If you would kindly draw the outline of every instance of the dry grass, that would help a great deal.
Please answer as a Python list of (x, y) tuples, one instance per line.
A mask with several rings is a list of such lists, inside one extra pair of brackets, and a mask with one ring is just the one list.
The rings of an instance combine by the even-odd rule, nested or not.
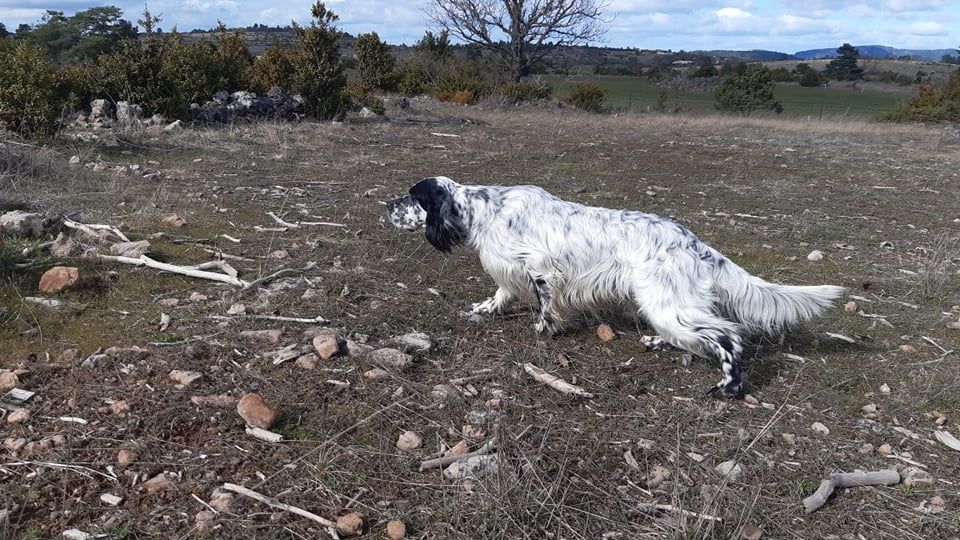
[[(769, 538), (813, 538), (850, 534), (871, 538), (948, 538), (960, 525), (953, 482), (960, 470), (947, 449), (931, 441), (937, 413), (947, 414), (944, 427), (958, 434), (960, 374), (955, 368), (958, 333), (947, 328), (945, 315), (958, 303), (955, 213), (960, 204), (956, 147), (936, 147), (937, 131), (931, 128), (659, 115), (606, 117), (545, 108), (484, 109), (416, 102), (412, 111), (393, 110), (387, 124), (247, 124), (190, 130), (175, 137), (147, 133), (118, 148), (71, 146), (37, 152), (5, 187), (5, 197), (47, 208), (80, 208), (80, 219), (120, 223), (134, 239), (151, 237), (155, 254), (179, 263), (207, 260), (211, 249), (250, 259), (235, 264), (246, 278), (317, 260), (319, 270), (245, 295), (212, 284), (140, 269), (79, 262), (86, 273), (112, 277), (104, 287), (63, 295), (91, 306), (79, 315), (48, 312), (21, 302), (34, 288), (39, 270), (4, 279), (0, 307), (15, 314), (0, 331), (0, 369), (24, 368), (23, 385), (38, 393), (29, 425), (5, 426), (3, 438), (66, 435), (68, 443), (34, 459), (118, 471), (119, 482), (34, 466), (4, 466), (19, 459), (4, 450), (0, 462), (0, 508), (15, 508), (9, 536), (55, 536), (70, 527), (117, 537), (199, 537), (193, 517), (223, 482), (241, 484), (332, 519), (353, 509), (367, 514), (367, 537), (381, 537), (387, 519), (402, 518), (415, 538), (730, 538), (754, 524)], [(633, 323), (613, 321), (621, 337), (600, 343), (591, 319), (553, 340), (533, 335), (530, 313), (472, 323), (457, 313), (493, 289), (472, 252), (444, 256), (385, 222), (381, 202), (431, 173), (476, 183), (536, 183), (569, 200), (671, 215), (747, 269), (775, 282), (847, 285), (865, 313), (884, 315), (894, 328), (839, 309), (781, 341), (757, 340), (750, 353), (745, 381), (761, 405), (701, 397), (718, 375), (711, 361), (683, 365), (679, 353), (641, 352)], [(217, 320), (236, 301), (259, 313), (328, 318), (343, 336), (375, 342), (418, 329), (432, 336), (436, 347), (409, 370), (375, 382), (361, 376), (374, 365), (366, 358), (344, 357), (305, 371), (290, 362), (275, 367), (261, 355), (275, 346), (242, 341), (239, 330), (282, 329), (281, 345), (310, 343), (303, 326), (240, 318)], [(904, 464), (860, 448), (890, 443), (896, 453), (924, 463), (936, 482), (911, 488), (868, 488), (844, 491), (814, 516), (800, 514), (799, 501), (814, 490), (824, 469), (876, 469)], [(482, 438), (499, 435), (501, 473), (467, 488), (416, 468), (423, 456), (457, 442), (466, 419), (494, 412)], [(243, 500), (232, 513), (218, 515), (212, 537), (314, 538), (322, 534), (308, 521)], [(260, 393), (281, 407), (282, 444), (258, 443), (245, 435), (234, 411), (194, 406), (190, 395)], [(193, 338), (185, 344), (150, 348), (151, 356), (86, 368), (57, 359), (61, 351)], [(68, 168), (63, 163), (72, 154), (103, 158), (110, 165), (158, 161), (162, 176), (150, 180)], [(528, 361), (588, 388), (597, 398), (578, 401), (541, 387), (517, 366)], [(495, 377), (475, 385), (478, 394), (438, 403), (433, 386), (492, 367)], [(130, 474), (151, 476), (165, 469), (179, 475), (176, 491), (151, 497), (136, 489)], [(254, 228), (275, 226), (265, 212), (347, 225), (264, 232)], [(171, 368), (201, 371), (205, 377), (191, 388), (177, 389), (166, 377)], [(397, 434), (409, 429), (422, 434), (425, 447), (412, 453), (396, 449)], [(713, 467), (733, 458), (744, 467), (740, 479), (726, 482)], [(118, 448), (136, 449), (141, 458), (125, 472), (114, 462)], [(99, 412), (106, 402), (126, 398), (132, 410), (125, 418)], [(680, 513), (644, 510), (650, 503), (720, 517), (719, 523)], [(916, 508), (936, 494), (947, 500), (947, 511), (929, 515)], [(184, 229), (165, 229), (158, 219), (177, 212), (190, 222)], [(126, 497), (119, 509), (99, 504), (103, 491)], [(650, 476), (657, 466), (670, 470), (670, 478), (655, 487)], [(853, 346), (825, 337), (826, 330), (854, 337)], [(156, 330), (161, 311), (174, 320), (167, 333)], [(815, 420), (831, 428), (827, 437), (809, 430)], [(877, 418), (863, 418), (861, 406), (876, 403)], [(805, 260), (812, 248), (827, 254), (819, 264)], [(58, 422), (60, 416), (84, 417), (88, 425)], [(285, 261), (266, 257), (278, 248), (290, 253)], [(194, 291), (209, 296), (206, 302), (186, 301)], [(496, 395), (504, 401), (498, 409), (485, 404)], [(86, 188), (66, 190), (62, 177)], [(916, 431), (919, 441), (894, 430)]]

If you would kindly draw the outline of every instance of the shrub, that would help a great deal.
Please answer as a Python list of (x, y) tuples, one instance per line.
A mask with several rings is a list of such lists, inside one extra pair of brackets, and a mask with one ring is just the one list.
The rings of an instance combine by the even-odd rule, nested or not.
[(606, 98), (607, 90), (592, 82), (583, 82), (575, 85), (573, 90), (569, 96), (564, 100), (579, 109), (590, 112), (598, 113), (603, 112)]
[(926, 85), (921, 85), (919, 95), (900, 106), (897, 110), (881, 115), (880, 119), (885, 121), (900, 122), (960, 122), (960, 69), (954, 70), (945, 86), (939, 89)]
[(547, 85), (537, 82), (522, 82), (520, 83), (511, 83), (503, 85), (498, 89), (498, 93), (506, 98), (513, 103), (519, 103), (527, 101), (543, 100), (551, 98), (552, 93), (552, 89)]
[(280, 46), (279, 41), (275, 38), (272, 45), (267, 48), (260, 56), (253, 61), (249, 72), (250, 88), (259, 94), (264, 94), (274, 87), (290, 88), (294, 72), (292, 51), (285, 50)]
[(57, 130), (66, 100), (66, 85), (63, 77), (41, 46), (25, 42), (21, 42), (14, 48), (4, 47), (0, 48), (0, 124), (27, 137), (42, 138), (50, 136)]
[(428, 84), (431, 91), (437, 98), (442, 100), (444, 96), (451, 96), (462, 91), (468, 91), (473, 94), (475, 99), (490, 94), (491, 86), (482, 72), (478, 63), (465, 60), (451, 60), (435, 66), (436, 72), (433, 79)]
[(307, 28), (294, 24), (298, 42), (292, 58), (293, 70), (291, 89), (300, 94), (310, 115), (318, 118), (327, 119), (340, 115), (347, 108), (343, 91), (346, 85), (346, 77), (340, 54), (342, 34), (332, 25), (338, 18), (334, 12), (327, 10), (322, 2), (316, 2), (311, 9), (313, 20)]
[(454, 103), (458, 104), (467, 105), (471, 105), (476, 103), (476, 96), (472, 91), (468, 90), (462, 90), (456, 92), (451, 96), (449, 100)]
[(218, 27), (219, 32), (216, 50), (216, 65), (221, 89), (230, 91), (245, 90), (250, 87), (250, 71), (252, 63), (252, 57), (243, 40), (243, 30), (237, 30), (228, 33), (222, 23)]
[(389, 45), (381, 41), (376, 32), (359, 35), (355, 43), (356, 67), (359, 80), (364, 84), (373, 88), (378, 88), (389, 91), (395, 90), (397, 83), (395, 68), (396, 60), (390, 52)]
[(344, 90), (344, 95), (349, 99), (354, 100), (359, 107), (365, 107), (381, 115), (385, 113), (385, 105), (382, 99), (373, 94), (374, 89), (360, 81), (349, 81)]
[(771, 79), (777, 82), (793, 82), (794, 78), (792, 72), (784, 67), (776, 67), (770, 71)]
[(712, 65), (701, 65), (688, 76), (691, 78), (704, 78), (715, 77), (719, 75), (719, 71)]
[(722, 111), (733, 111), (748, 117), (755, 110), (769, 110), (778, 114), (782, 112), (782, 105), (774, 96), (776, 84), (772, 79), (768, 68), (758, 65), (749, 65), (741, 76), (734, 74), (727, 77), (715, 92), (715, 109)]
[(416, 96), (424, 93), (427, 85), (427, 77), (416, 65), (410, 62), (400, 62), (396, 68), (394, 74), (396, 81), (396, 91), (406, 96)]

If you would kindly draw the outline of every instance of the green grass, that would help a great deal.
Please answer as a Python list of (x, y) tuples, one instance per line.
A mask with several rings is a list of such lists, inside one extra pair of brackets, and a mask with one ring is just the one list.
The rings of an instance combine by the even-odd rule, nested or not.
[[(805, 88), (798, 85), (779, 83), (777, 89), (776, 96), (782, 103), (785, 117), (808, 117), (819, 118), (822, 110), (823, 117), (874, 117), (879, 113), (895, 109), (904, 98), (895, 94), (872, 91), (862, 91), (840, 88)], [(544, 76), (540, 79), (552, 87), (557, 97), (568, 96), (576, 83), (588, 80), (596, 83), (608, 90), (607, 104), (615, 109), (641, 111), (654, 108), (657, 104), (661, 90), (655, 87), (645, 78), (621, 76), (594, 76), (572, 79), (561, 76)], [(673, 110), (677, 107), (686, 112), (701, 113), (714, 113), (714, 102), (713, 92), (675, 91), (664, 91), (666, 95), (666, 110)]]

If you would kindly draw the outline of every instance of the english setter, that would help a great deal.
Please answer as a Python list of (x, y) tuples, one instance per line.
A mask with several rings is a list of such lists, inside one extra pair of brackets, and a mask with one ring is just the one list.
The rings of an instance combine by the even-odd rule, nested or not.
[(483, 267), (499, 287), (492, 297), (472, 305), (473, 314), (501, 314), (523, 303), (540, 307), (536, 330), (553, 335), (562, 329), (565, 321), (576, 315), (626, 308), (643, 318), (659, 335), (654, 345), (669, 345), (721, 360), (723, 379), (709, 390), (733, 398), (741, 392), (742, 340), (749, 333), (774, 333), (823, 313), (845, 289), (835, 286), (795, 286), (770, 283), (752, 275), (709, 246), (680, 224), (653, 214), (586, 206), (562, 200), (536, 186), (463, 186), (446, 177), (425, 178), (411, 188), (408, 195), (388, 202), (389, 219), (395, 226), (413, 232), (425, 227), (426, 240), (443, 253), (464, 242), (477, 251)]

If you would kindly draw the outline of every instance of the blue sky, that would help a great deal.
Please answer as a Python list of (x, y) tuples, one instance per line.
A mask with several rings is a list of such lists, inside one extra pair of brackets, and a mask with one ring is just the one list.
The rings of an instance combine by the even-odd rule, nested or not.
[[(612, 46), (674, 49), (744, 49), (759, 48), (791, 52), (811, 48), (834, 47), (842, 43), (887, 45), (904, 48), (960, 48), (960, 2), (953, 0), (889, 0), (869, 1), (847, 0), (611, 0), (607, 13), (612, 22), (603, 44)], [(181, 30), (213, 27), (219, 18), (231, 26), (258, 23), (284, 25), (293, 20), (305, 22), (309, 16), (310, 0), (188, 0), (178, 2), (158, 0), (148, 2), (152, 12), (162, 14), (161, 27), (168, 31), (175, 25)], [(340, 27), (353, 34), (374, 31), (391, 43), (413, 43), (428, 29), (422, 0), (331, 0), (326, 4), (341, 16)], [(69, 0), (57, 2), (0, 0), (0, 20), (11, 30), (21, 23), (35, 23), (48, 8), (70, 13), (96, 5), (105, 5), (87, 0)], [(128, 19), (135, 20), (145, 4), (141, 1), (104, 2), (122, 7)]]

